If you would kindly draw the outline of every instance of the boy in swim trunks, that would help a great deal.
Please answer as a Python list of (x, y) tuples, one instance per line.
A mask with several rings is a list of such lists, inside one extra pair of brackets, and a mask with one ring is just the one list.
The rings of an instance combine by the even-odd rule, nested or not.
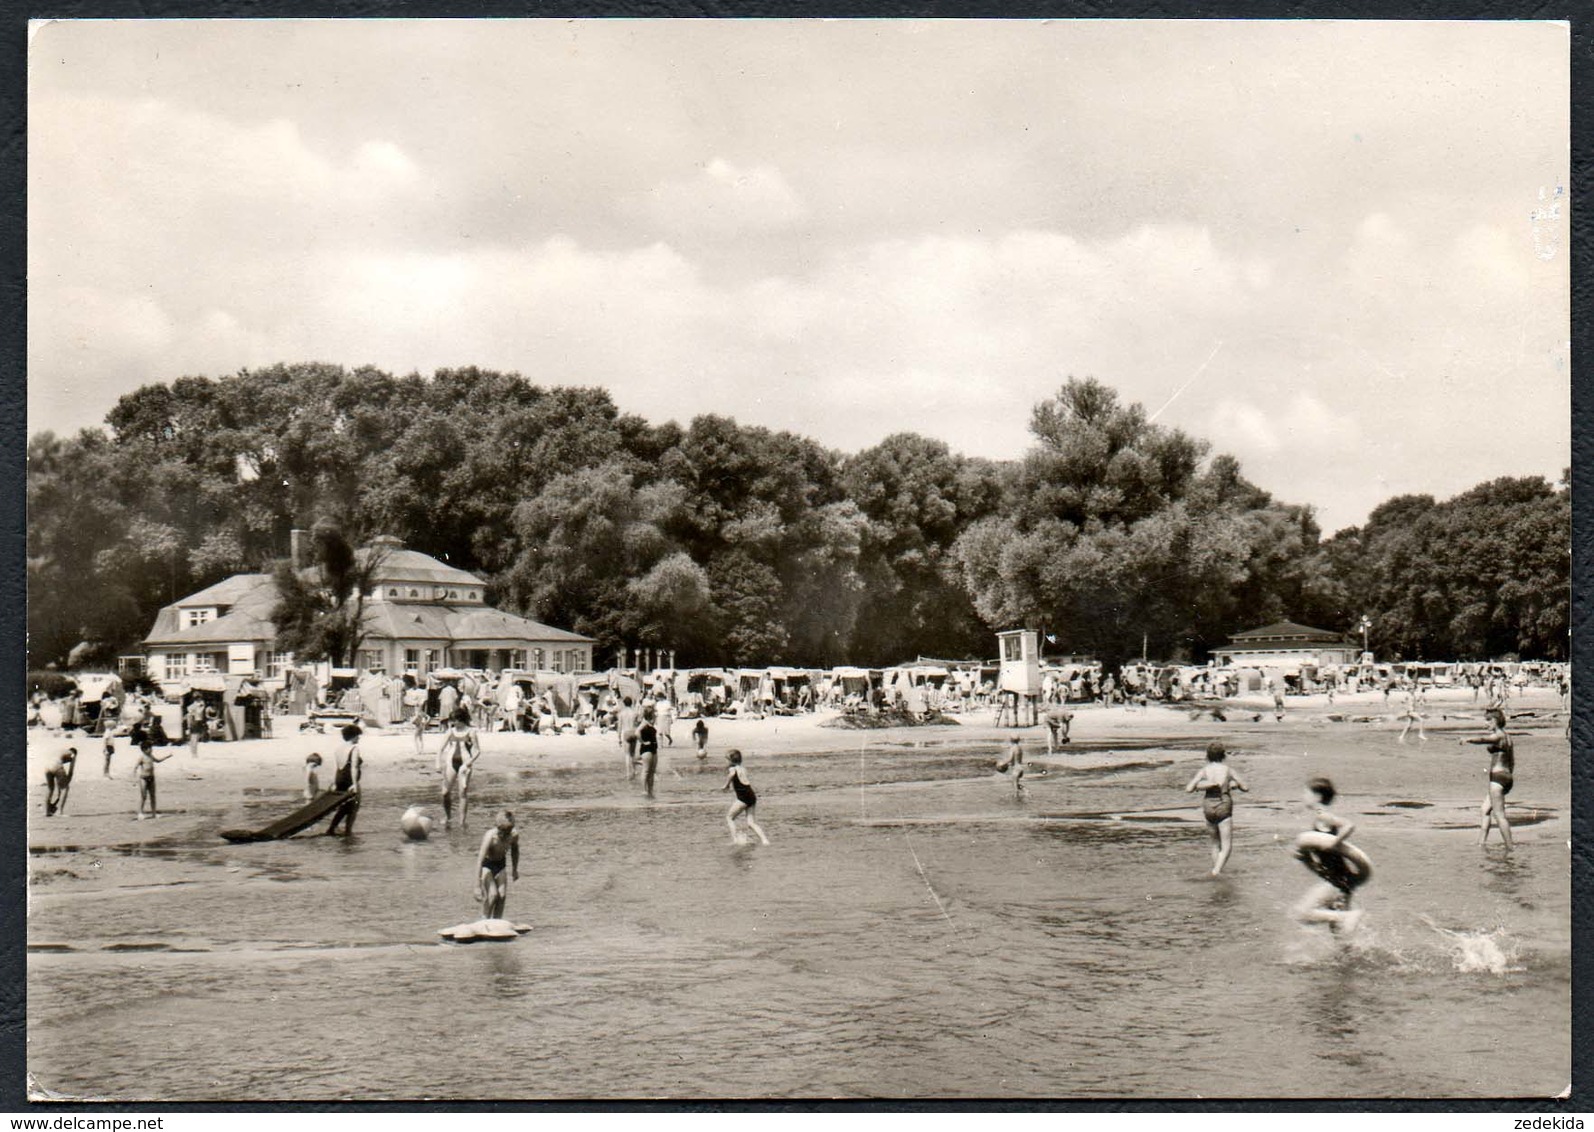
[(728, 775), (722, 791), (734, 789), (736, 800), (728, 812), (726, 821), (736, 844), (744, 844), (747, 838), (736, 829), (735, 820), (739, 815), (745, 815), (746, 824), (760, 839), (765, 846), (770, 842), (752, 816), (758, 800), (742, 762), (742, 753), (735, 748), (726, 752), (729, 768)]
[[(499, 919), (503, 916), (511, 879), (518, 881), (520, 849), (512, 813), (506, 810), (499, 813), (494, 827), (484, 835), (477, 862), (476, 898), (481, 901), (483, 917), (487, 919)], [(506, 863), (509, 875), (505, 875)]]
[(1212, 840), (1213, 867), (1210, 875), (1217, 877), (1229, 859), (1232, 849), (1232, 789), (1248, 792), (1248, 788), (1225, 762), (1226, 749), (1222, 742), (1214, 741), (1207, 746), (1207, 762), (1186, 787), (1187, 792), (1204, 791), (1203, 812)]
[(139, 800), (136, 820), (144, 820), (146, 816), (144, 810), (147, 801), (149, 811), (147, 817), (151, 819), (157, 818), (155, 767), (157, 763), (172, 757), (171, 752), (159, 757), (154, 755), (152, 745), (147, 736), (140, 746), (140, 754), (135, 771), (139, 789)]
[(697, 758), (701, 760), (706, 758), (706, 747), (708, 739), (708, 730), (705, 720), (700, 717), (692, 730), (692, 734), (697, 752)]
[(1296, 857), (1320, 879), (1295, 907), (1296, 917), (1304, 923), (1327, 923), (1334, 932), (1353, 930), (1363, 913), (1349, 908), (1353, 892), (1370, 878), (1371, 870), (1367, 857), (1346, 840), (1355, 828), (1353, 824), (1331, 813), (1328, 808), (1337, 794), (1330, 779), (1318, 776), (1309, 781), (1303, 800), (1314, 815), (1312, 832), (1332, 836), (1332, 843), (1319, 849), (1296, 848)]
[(1459, 740), (1465, 744), (1485, 744), (1490, 754), (1487, 793), (1481, 808), (1480, 844), (1486, 844), (1491, 826), (1497, 824), (1507, 851), (1513, 848), (1512, 834), (1506, 814), (1505, 796), (1509, 793), (1514, 783), (1514, 743), (1506, 733), (1504, 712), (1496, 708), (1485, 713), (1490, 723), (1490, 731), (1483, 736)]
[(625, 755), (628, 781), (636, 778), (637, 766), (638, 728), (638, 714), (631, 697), (628, 695), (623, 698), (623, 702), (616, 715), (616, 727), (619, 740)]
[(1024, 756), (1021, 739), (1015, 735), (1009, 737), (1007, 752), (997, 765), (998, 772), (1011, 773), (1015, 782), (1016, 794), (1021, 798), (1024, 793), (1023, 781), (1025, 773)]

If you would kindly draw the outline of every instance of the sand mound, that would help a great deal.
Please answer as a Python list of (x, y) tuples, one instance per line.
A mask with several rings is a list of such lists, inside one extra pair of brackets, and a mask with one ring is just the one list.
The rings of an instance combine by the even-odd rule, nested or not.
[(960, 726), (959, 721), (939, 712), (930, 712), (917, 716), (903, 710), (889, 709), (876, 714), (861, 713), (839, 716), (818, 725), (822, 727), (851, 730), (861, 730), (932, 726)]

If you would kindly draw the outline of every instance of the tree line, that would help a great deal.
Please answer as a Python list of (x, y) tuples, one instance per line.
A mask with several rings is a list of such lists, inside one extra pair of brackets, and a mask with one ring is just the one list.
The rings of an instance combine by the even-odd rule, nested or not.
[(1379, 506), (1364, 525), (1323, 538), (1309, 506), (1280, 502), (1245, 479), (1237, 462), (1178, 430), (1159, 425), (1096, 379), (1071, 379), (1032, 411), (1030, 450), (1013, 462), (961, 456), (940, 440), (901, 432), (856, 455), (714, 414), (656, 425), (620, 411), (602, 388), (540, 387), (517, 375), (467, 368), (398, 377), (373, 369), (305, 363), (148, 385), (120, 399), (99, 429), (31, 436), (27, 452), (29, 668), (58, 663), (82, 640), (108, 655), (136, 649), (160, 607), (238, 571), (277, 571), (292, 529), (332, 524), (357, 542), (382, 533), (483, 577), (497, 606), (597, 638), (600, 658), (622, 644), (675, 647), (680, 664), (883, 664), (921, 656), (988, 657), (994, 628), (1043, 627), (1063, 651), (1094, 654), (1110, 665), (1135, 656), (1201, 659), (1234, 631), (1285, 618), (1350, 633), (1366, 614), (1380, 656), (1481, 659), (1511, 652), (1551, 659), (1567, 655), (1570, 594), (1569, 486), (1534, 477), (1498, 479), (1448, 501), (1404, 495)]

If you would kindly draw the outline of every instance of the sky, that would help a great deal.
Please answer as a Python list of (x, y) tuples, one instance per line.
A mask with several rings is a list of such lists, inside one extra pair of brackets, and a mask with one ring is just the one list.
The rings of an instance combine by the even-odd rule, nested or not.
[(465, 364), (518, 372), (537, 384), (603, 385), (622, 409), (659, 423), (714, 411), (854, 452), (902, 430), (938, 437), (965, 454), (1012, 459), (1027, 448), (1029, 411), (1070, 377), (1093, 377), (1241, 462), (1246, 476), (1287, 502), (1313, 504), (1326, 532), (1359, 523), (1384, 498), (1419, 491), (1445, 498), (1496, 475), (1559, 475), (1570, 462), (1568, 208), (1569, 32), (1563, 23), (1115, 21), (235, 21), (63, 21), (32, 26), (29, 82), (29, 432), (97, 426), (118, 397), (144, 384), (306, 360), (420, 373)]

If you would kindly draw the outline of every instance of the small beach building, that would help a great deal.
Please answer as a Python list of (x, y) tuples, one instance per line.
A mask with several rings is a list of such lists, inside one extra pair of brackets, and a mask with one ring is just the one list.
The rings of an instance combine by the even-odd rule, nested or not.
[(1359, 654), (1359, 643), (1348, 638), (1343, 634), (1284, 621), (1232, 635), (1228, 645), (1215, 650), (1216, 659), (1221, 666), (1281, 670), (1288, 674), (1298, 674), (1303, 666), (1315, 669), (1354, 664)]
[[(561, 672), (591, 671), (594, 639), (494, 609), (485, 603), (485, 581), (385, 536), (357, 553), (379, 558), (364, 614), (366, 632), (354, 662), (358, 670), (396, 675), (408, 673), (422, 679), (440, 669), (540, 669)], [(198, 675), (260, 675), (268, 681), (283, 679), (295, 658), (274, 648), (276, 630), (270, 616), (277, 602), (277, 590), (271, 573), (238, 574), (161, 609), (145, 642), (148, 675), (159, 681), (182, 681)]]

